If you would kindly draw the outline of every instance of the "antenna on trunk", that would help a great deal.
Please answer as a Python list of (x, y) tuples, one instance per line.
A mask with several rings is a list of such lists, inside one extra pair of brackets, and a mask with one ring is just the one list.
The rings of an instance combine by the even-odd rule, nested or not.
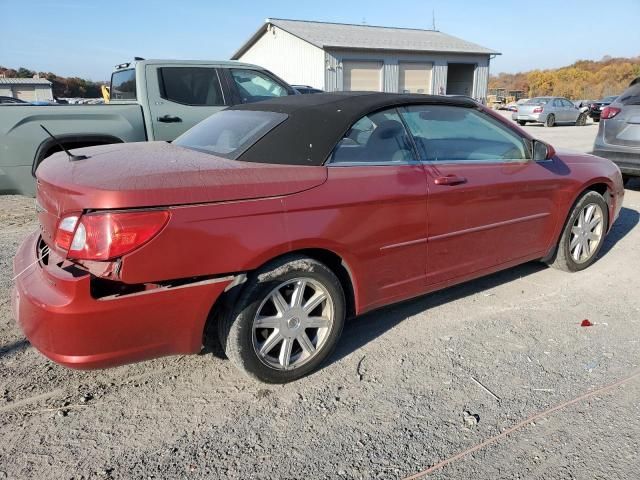
[(68, 156), (70, 161), (75, 161), (82, 160), (90, 158), (84, 155), (75, 155), (70, 152), (62, 143), (59, 139), (54, 136), (44, 125), (40, 124), (41, 127), (54, 141)]

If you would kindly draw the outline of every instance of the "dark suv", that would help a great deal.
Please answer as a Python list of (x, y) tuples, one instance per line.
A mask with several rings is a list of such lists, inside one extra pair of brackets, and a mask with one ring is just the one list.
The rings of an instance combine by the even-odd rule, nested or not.
[(631, 177), (640, 176), (640, 77), (637, 77), (630, 85), (614, 102), (604, 108), (599, 116), (601, 120), (593, 151), (594, 155), (608, 158), (619, 166), (626, 184)]

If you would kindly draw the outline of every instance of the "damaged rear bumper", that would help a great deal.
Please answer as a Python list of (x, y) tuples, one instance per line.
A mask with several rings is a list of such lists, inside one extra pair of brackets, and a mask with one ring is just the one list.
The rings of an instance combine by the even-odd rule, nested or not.
[(14, 274), (18, 275), (12, 294), (13, 311), (18, 324), (31, 343), (48, 358), (67, 367), (86, 369), (108, 367), (145, 360), (165, 355), (197, 353), (201, 349), (204, 327), (211, 308), (219, 296), (233, 280), (231, 276), (202, 280), (173, 287), (159, 288), (126, 295), (94, 298), (91, 293), (91, 275), (77, 270), (61, 268), (60, 264), (46, 264), (38, 259), (37, 245), (39, 236), (34, 232), (21, 245), (14, 260)]

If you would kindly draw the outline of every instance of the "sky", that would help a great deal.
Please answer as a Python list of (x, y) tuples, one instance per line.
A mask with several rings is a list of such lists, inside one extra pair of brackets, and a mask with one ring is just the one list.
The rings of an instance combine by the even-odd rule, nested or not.
[(411, 0), (378, 2), (352, 0), (284, 1), (126, 0), (97, 1), (93, 0), (0, 0), (0, 12), (5, 13), (0, 38), (0, 65), (15, 68), (22, 66), (37, 71), (50, 71), (63, 76), (77, 76), (94, 80), (107, 80), (114, 66), (138, 56), (145, 58), (198, 59), (216, 60), (227, 59), (254, 33), (267, 18), (285, 18), (428, 29), (432, 27), (432, 12), (435, 12), (436, 29), (501, 52), (491, 63), (491, 73), (511, 72), (560, 67), (581, 59), (599, 60), (604, 56), (639, 56), (640, 50), (640, 0), (483, 0)]

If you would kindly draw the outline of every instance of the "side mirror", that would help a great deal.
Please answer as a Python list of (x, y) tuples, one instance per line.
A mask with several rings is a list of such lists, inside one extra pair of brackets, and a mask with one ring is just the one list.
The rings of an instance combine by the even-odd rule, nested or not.
[(551, 145), (545, 143), (539, 140), (533, 140), (533, 161), (539, 161), (548, 160), (552, 158), (556, 153), (554, 149)]

